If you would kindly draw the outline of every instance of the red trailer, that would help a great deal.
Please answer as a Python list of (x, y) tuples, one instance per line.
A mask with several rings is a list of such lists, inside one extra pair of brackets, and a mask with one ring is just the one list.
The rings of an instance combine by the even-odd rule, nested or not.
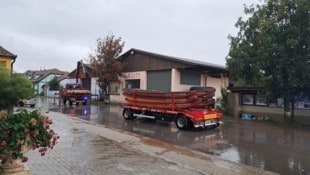
[(214, 88), (209, 88), (205, 90), (196, 90), (185, 92), (172, 92), (166, 93), (155, 91), (138, 90), (134, 90), (124, 89), (123, 94), (127, 103), (122, 104), (123, 111), (123, 115), (124, 119), (129, 120), (134, 119), (138, 117), (148, 118), (157, 120), (171, 122), (175, 122), (176, 126), (180, 129), (203, 128), (213, 128), (217, 127), (221, 124), (222, 114), (218, 111), (211, 107), (215, 104), (214, 103), (213, 98), (215, 90)]

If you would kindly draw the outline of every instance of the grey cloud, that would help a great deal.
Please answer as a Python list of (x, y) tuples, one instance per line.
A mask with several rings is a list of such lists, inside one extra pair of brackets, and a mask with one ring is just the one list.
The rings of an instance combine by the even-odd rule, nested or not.
[(234, 24), (239, 16), (243, 16), (243, 4), (259, 3), (257, 0), (240, 0), (236, 1), (226, 0), (213, 1), (209, 0), (98, 0), (55, 0), (51, 1), (33, 0), (11, 0), (2, 2), (0, 9), (1, 26), (0, 31), (1, 45), (18, 56), (17, 60), (14, 66), (15, 71), (22, 72), (29, 69), (52, 68), (57, 68), (61, 70), (70, 71), (74, 68), (77, 61), (86, 57), (95, 47), (96, 39), (112, 33), (120, 37), (126, 42), (124, 51), (131, 48), (136, 48), (168, 55), (193, 59), (224, 65), (229, 46), (228, 35), (237, 33)]

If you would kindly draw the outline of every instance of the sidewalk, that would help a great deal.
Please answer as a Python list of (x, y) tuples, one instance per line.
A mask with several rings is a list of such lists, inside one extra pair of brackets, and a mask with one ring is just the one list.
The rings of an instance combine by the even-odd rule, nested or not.
[(100, 125), (91, 124), (86, 121), (67, 115), (54, 112), (50, 112), (45, 114), (54, 120), (53, 128), (60, 136), (59, 142), (54, 149), (47, 151), (46, 155), (42, 157), (37, 151), (31, 151), (27, 153), (29, 159), (26, 165), (30, 170), (33, 175), (91, 175), (120, 174), (147, 175), (180, 174), (184, 175), (221, 174), (239, 174), (244, 175), (251, 174), (275, 174), (263, 170), (240, 164), (228, 161), (222, 160), (206, 154), (190, 150), (173, 145), (164, 142), (122, 131), (113, 130)]

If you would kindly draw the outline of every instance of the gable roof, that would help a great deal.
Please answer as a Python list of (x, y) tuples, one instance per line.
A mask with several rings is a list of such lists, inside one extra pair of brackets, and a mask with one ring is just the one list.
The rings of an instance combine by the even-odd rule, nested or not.
[(83, 61), (81, 60), (77, 62), (77, 68), (76, 68), (68, 74), (68, 78), (77, 78), (78, 75), (78, 78), (88, 78), (93, 76), (93, 74), (92, 67), (88, 64), (83, 63)]
[(152, 56), (157, 57), (171, 61), (176, 62), (182, 63), (185, 64), (192, 66), (198, 66), (207, 67), (211, 68), (220, 69), (224, 71), (227, 71), (226, 67), (224, 66), (219, 65), (211, 63), (209, 63), (201, 61), (193, 60), (185, 58), (170, 56), (155, 53), (146, 51), (133, 48), (132, 48), (117, 58), (120, 60), (121, 60), (129, 54), (131, 54), (138, 53)]
[(1, 46), (0, 47), (0, 56), (9, 57), (10, 57), (14, 59), (18, 56), (13, 54), (12, 53), (5, 49)]
[[(29, 77), (31, 77), (31, 78), (32, 82), (34, 83), (38, 82), (42, 80), (46, 77), (51, 74), (62, 75), (67, 74), (68, 72), (57, 70), (59, 69), (53, 68), (55, 69), (39, 70), (41, 71), (33, 70), (28, 70), (23, 74)], [(33, 78), (32, 78), (35, 74), (36, 75), (39, 77), (35, 79)]]

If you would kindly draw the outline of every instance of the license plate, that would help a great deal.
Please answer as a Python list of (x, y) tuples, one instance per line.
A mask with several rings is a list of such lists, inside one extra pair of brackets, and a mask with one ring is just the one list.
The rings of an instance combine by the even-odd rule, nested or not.
[(207, 124), (211, 124), (215, 122), (212, 120), (206, 120), (205, 122), (206, 126)]
[(207, 120), (206, 122), (205, 120), (205, 124), (209, 124), (213, 122), (211, 120)]
[(216, 118), (218, 116), (215, 114), (207, 114), (209, 115), (204, 115), (204, 119), (212, 118)]

